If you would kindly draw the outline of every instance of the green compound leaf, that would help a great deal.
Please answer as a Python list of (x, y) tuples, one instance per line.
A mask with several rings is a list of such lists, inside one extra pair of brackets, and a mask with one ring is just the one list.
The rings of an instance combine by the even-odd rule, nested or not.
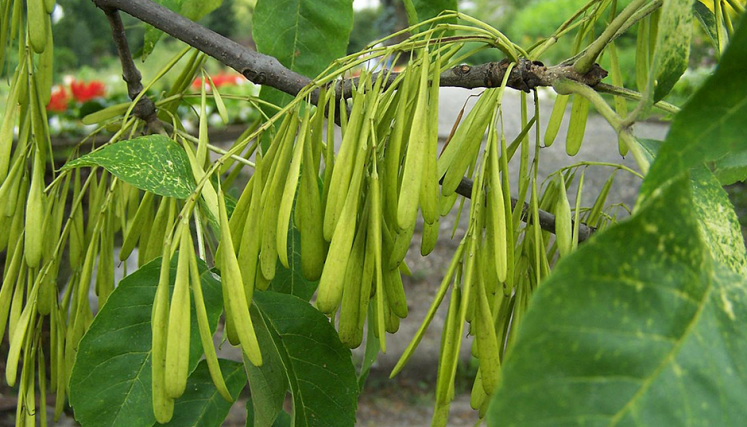
[(693, 9), (694, 15), (700, 23), (703, 29), (708, 36), (714, 48), (718, 50), (718, 40), (715, 16), (704, 4), (699, 1), (695, 1), (693, 4)]
[[(216, 9), (221, 5), (223, 0), (153, 0), (157, 3), (191, 20), (196, 21)], [(142, 55), (143, 62), (152, 52), (163, 33), (163, 32), (149, 25), (146, 25)]]
[(647, 160), (652, 164), (659, 150), (664, 143), (664, 141), (651, 139), (642, 138), (638, 138), (637, 140), (644, 150), (643, 153)]
[(654, 103), (663, 99), (671, 90), (687, 68), (688, 64), (691, 40), (693, 11), (692, 6), (692, 0), (668, 0), (663, 3), (658, 24), (657, 38), (652, 70), (656, 80), (656, 87), (654, 93)]
[[(190, 374), (185, 392), (175, 403), (173, 419), (165, 426), (182, 427), (217, 427), (221, 426), (234, 402), (227, 402), (218, 392), (211, 378), (206, 360), (202, 360), (194, 371)], [(218, 359), (229, 393), (236, 399), (246, 384), (247, 380), (242, 363), (223, 359)]]
[[(273, 338), (268, 328), (263, 327), (261, 315), (254, 304), (250, 310), (258, 341), (262, 350), (263, 362), (262, 367), (255, 367), (244, 356), (244, 365), (248, 377), (252, 397), (246, 406), (251, 408), (251, 414), (248, 413), (247, 426), (263, 427), (272, 425), (283, 412), (283, 406), (288, 388), (288, 382), (282, 359), (278, 351), (274, 350)], [(249, 425), (249, 414), (254, 422)]]
[[(150, 426), (154, 424), (151, 389), (151, 312), (158, 282), (161, 262), (159, 257), (123, 279), (93, 320), (88, 331), (81, 340), (70, 380), (70, 402), (75, 411), (75, 418), (84, 426), (104, 426), (133, 427)], [(205, 264), (199, 261), (203, 291), (210, 327), (213, 332), (222, 311), (222, 300), (220, 284), (206, 268)], [(190, 357), (190, 370), (194, 369), (203, 353), (193, 305), (191, 314)], [(171, 285), (172, 292), (176, 273), (176, 256), (171, 264)]]
[(352, 0), (258, 0), (255, 7), (252, 32), (259, 51), (277, 58), (282, 64), (294, 71), (312, 77), (323, 71), (332, 60), (344, 56), (353, 22)]
[(744, 130), (744, 119), (747, 115), (747, 75), (744, 71), (747, 66), (747, 20), (743, 19), (741, 25), (735, 32), (715, 72), (692, 97), (684, 107), (675, 117), (665, 142), (642, 185), (641, 196), (647, 197), (657, 188), (680, 173), (704, 162), (723, 158), (725, 155), (747, 151), (747, 141)]
[[(275, 419), (271, 424), (264, 424), (272, 427), (292, 427), (292, 419), (290, 415), (286, 412), (282, 411)], [(250, 427), (255, 426), (254, 409), (253, 405), (251, 400), (248, 400), (246, 404), (247, 417), (246, 420), (246, 427)]]
[(300, 235), (294, 221), (291, 221), (291, 225), (288, 232), (288, 254), (289, 268), (285, 268), (279, 261), (277, 264), (275, 277), (270, 284), (269, 289), (274, 291), (293, 295), (304, 300), (309, 301), (316, 290), (318, 286), (318, 281), (311, 282), (305, 279), (301, 272)]
[[(457, 0), (412, 0), (413, 4), (418, 14), (418, 18), (420, 22), (436, 17), (442, 12), (446, 10), (457, 11), (458, 9), (458, 4)], [(456, 18), (452, 21), (450, 20), (445, 22), (451, 22), (456, 23)]]
[[(695, 214), (698, 221), (699, 229), (702, 238), (710, 250), (712, 257), (718, 262), (729, 268), (732, 272), (742, 275), (747, 275), (747, 254), (739, 221), (727, 193), (723, 189), (717, 178), (702, 165), (691, 170), (691, 191)], [(639, 139), (649, 160), (654, 159), (663, 142), (649, 139)]]
[(181, 147), (170, 139), (162, 135), (151, 135), (123, 141), (107, 146), (97, 151), (84, 155), (65, 164), (62, 170), (85, 166), (101, 166), (121, 180), (138, 188), (162, 196), (183, 199), (187, 198), (195, 188), (195, 185), (188, 158)]
[[(417, 22), (422, 22), (435, 17), (445, 10), (457, 11), (458, 7), (457, 0), (410, 0), (416, 14)], [(451, 19), (440, 21), (438, 23), (457, 23), (456, 18), (449, 18)], [(412, 23), (414, 17), (410, 16), (409, 19)], [(407, 4), (408, 6), (409, 1), (405, 1), (407, 11)]]
[(739, 221), (728, 195), (714, 175), (704, 167), (694, 168), (691, 174), (691, 190), (695, 212), (701, 236), (706, 243), (713, 258), (736, 274), (747, 277), (747, 253)]
[[(352, 0), (258, 0), (254, 12), (252, 32), (258, 51), (276, 58), (286, 67), (308, 77), (314, 77), (324, 70), (332, 61), (345, 55), (350, 33), (353, 25), (353, 15)], [(263, 85), (260, 94), (261, 98), (276, 105), (283, 106), (291, 100), (291, 96)], [(265, 111), (272, 116), (276, 111), (269, 109)]]
[(729, 185), (737, 182), (741, 182), (747, 180), (747, 151), (740, 151), (742, 152), (730, 153), (722, 158), (715, 161), (713, 165), (713, 172), (717, 177), (722, 185)]
[[(329, 427), (354, 425), (358, 391), (357, 378), (350, 351), (341, 343), (337, 334), (327, 318), (307, 302), (291, 295), (267, 291), (255, 292), (252, 316), (265, 363), (258, 369), (264, 373), (267, 366), (276, 370), (279, 363), (292, 395), (294, 404), (293, 417), (295, 426), (320, 426)], [(269, 382), (277, 380), (277, 372), (268, 373)], [(251, 388), (254, 376), (249, 372)], [(255, 401), (254, 410), (259, 406)]]
[(747, 417), (747, 407), (738, 403), (747, 398), (747, 367), (742, 363), (747, 350), (747, 285), (743, 276), (737, 276), (713, 262), (700, 236), (691, 200), (688, 180), (682, 179), (661, 190), (629, 220), (600, 233), (558, 264), (557, 268), (538, 289), (520, 326), (515, 346), (506, 357), (502, 382), (493, 399), (488, 415), (489, 425), (512, 426), (613, 426), (738, 425)]

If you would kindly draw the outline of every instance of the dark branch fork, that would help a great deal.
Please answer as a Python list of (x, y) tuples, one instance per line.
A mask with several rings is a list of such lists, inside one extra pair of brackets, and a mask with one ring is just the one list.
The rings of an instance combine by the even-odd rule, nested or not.
[[(143, 89), (141, 81), (141, 75), (134, 62), (127, 41), (124, 27), (118, 10), (113, 8), (102, 8), (106, 14), (112, 30), (112, 36), (117, 49), (121, 64), (123, 73), (122, 77), (127, 85), (128, 91), (128, 96), (134, 101)], [(154, 103), (149, 97), (143, 95), (140, 99), (134, 109), (134, 114), (145, 121), (149, 127), (157, 126), (158, 120)]]
[[(309, 78), (286, 68), (275, 58), (249, 49), (194, 22), (150, 0), (92, 0), (108, 17), (123, 69), (123, 78), (127, 84), (129, 97), (133, 100), (142, 90), (141, 77), (132, 59), (118, 12), (120, 10), (182, 41), (241, 73), (244, 77), (256, 84), (266, 85), (295, 96), (313, 81)], [(572, 65), (560, 65), (548, 67), (541, 62), (522, 59), (512, 70), (506, 82), (508, 87), (527, 92), (541, 86), (552, 86), (552, 82), (564, 77), (594, 87), (607, 75), (606, 71), (596, 64), (585, 74), (576, 73)], [(440, 77), (440, 85), (465, 88), (498, 87), (503, 81), (509, 60), (472, 66), (460, 65), (444, 71)], [(143, 96), (136, 107), (135, 115), (150, 125), (157, 120), (155, 106), (147, 96)], [(552, 214), (540, 210), (538, 219), (542, 229), (555, 233), (555, 219)], [(339, 97), (350, 97), (356, 80), (343, 80), (336, 89)], [(463, 178), (456, 192), (470, 199), (473, 183), (469, 178)], [(587, 240), (596, 229), (579, 223), (579, 242)], [(526, 222), (529, 218), (530, 209), (528, 203), (523, 203), (521, 218)], [(311, 94), (311, 101), (316, 105), (318, 98), (318, 91)], [(387, 84), (391, 84), (396, 77), (396, 73), (390, 73)], [(512, 207), (516, 207), (518, 201), (512, 197)]]

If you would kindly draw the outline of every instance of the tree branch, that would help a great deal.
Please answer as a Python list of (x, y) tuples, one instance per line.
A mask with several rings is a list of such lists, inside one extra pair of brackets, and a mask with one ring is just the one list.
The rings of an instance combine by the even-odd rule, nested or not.
[[(535, 88), (545, 86), (552, 86), (553, 82), (561, 78), (565, 78), (585, 84), (592, 87), (597, 86), (608, 73), (596, 63), (590, 71), (584, 74), (576, 72), (572, 65), (566, 64), (548, 67), (538, 61), (532, 61), (521, 58), (516, 66), (512, 68), (511, 72), (507, 81), (507, 87), (523, 91), (528, 93)], [(511, 61), (505, 59), (498, 62), (491, 62), (473, 66), (465, 65), (459, 65), (443, 72), (440, 77), (440, 87), (458, 87), (470, 89), (479, 88), (492, 88), (501, 86), (507, 68)], [(350, 98), (358, 80), (359, 79), (347, 79), (339, 83), (337, 87), (337, 97)], [(387, 79), (384, 83), (385, 87), (393, 83), (399, 73), (388, 73)], [(371, 78), (375, 80), (379, 73), (375, 73)]]
[[(251, 50), (192, 21), (150, 0), (92, 0), (97, 6), (105, 11), (110, 20), (122, 63), (124, 77), (132, 98), (132, 91), (139, 85), (141, 91), (140, 75), (133, 63), (124, 36), (124, 30), (116, 10), (121, 10), (209, 55), (240, 73), (255, 84), (266, 85), (294, 96), (311, 83), (311, 79), (286, 68), (276, 58)], [(519, 64), (512, 70), (507, 82), (508, 87), (528, 92), (539, 86), (550, 86), (560, 78), (568, 78), (592, 87), (597, 85), (608, 73), (596, 63), (585, 73), (578, 73), (570, 63), (549, 67), (538, 61), (520, 59)], [(440, 85), (466, 88), (499, 87), (504, 77), (509, 61), (505, 60), (473, 66), (460, 65), (442, 73)], [(547, 212), (539, 211), (539, 220), (541, 228), (554, 234), (555, 228), (555, 217)], [(338, 97), (350, 97), (356, 80), (350, 79), (341, 82), (337, 88)], [(473, 182), (469, 178), (463, 178), (455, 192), (470, 199)], [(595, 229), (584, 224), (579, 224), (579, 242), (588, 239)], [(526, 222), (529, 217), (529, 206), (524, 202), (521, 218)], [(318, 90), (311, 95), (312, 103), (317, 104)], [(391, 84), (397, 76), (392, 72), (386, 84)], [(512, 207), (516, 207), (518, 201), (512, 198)]]
[[(91, 0), (102, 9), (119, 9), (209, 55), (240, 73), (255, 84), (266, 85), (295, 96), (313, 80), (283, 66), (276, 58), (254, 51), (208, 29), (150, 0)], [(567, 64), (548, 67), (540, 62), (522, 59), (512, 71), (507, 83), (509, 87), (527, 92), (539, 86), (551, 86), (554, 81), (562, 77), (577, 81), (593, 87), (608, 73), (596, 64), (587, 73), (579, 73)], [(458, 66), (444, 72), (441, 77), (441, 86), (450, 86), (467, 88), (490, 87), (499, 87), (508, 65), (508, 60), (472, 66)], [(356, 79), (342, 81), (342, 94), (337, 96), (350, 97), (352, 87)], [(311, 102), (316, 104), (318, 96), (318, 90), (311, 95)], [(391, 83), (396, 77), (397, 73), (392, 73), (387, 83)]]
[[(122, 68), (123, 73), (122, 77), (127, 85), (129, 98), (135, 100), (143, 89), (141, 81), (141, 75), (134, 62), (129, 48), (123, 24), (118, 10), (113, 8), (102, 8), (106, 15), (110, 24), (112, 31), (112, 36), (115, 43)], [(142, 96), (133, 110), (135, 116), (145, 121), (149, 128), (158, 127), (159, 122), (157, 117), (155, 105), (151, 99), (146, 96)]]
[[(539, 210), (539, 223), (542, 229), (551, 233), (555, 234), (555, 219), (554, 215), (543, 210)], [(473, 181), (465, 177), (461, 181), (456, 189), (456, 193), (466, 198), (471, 198), (473, 183)], [(580, 222), (579, 227), (579, 233), (578, 242), (580, 243), (590, 238), (597, 229)], [(521, 218), (524, 222), (528, 222), (531, 210), (530, 205), (524, 201), (522, 208)], [(511, 199), (512, 209), (516, 209), (517, 204), (519, 203), (517, 199), (512, 197)]]
[(211, 56), (226, 65), (236, 70), (254, 83), (273, 87), (289, 94), (295, 95), (312, 80), (283, 66), (276, 58), (251, 50), (192, 21), (160, 5), (149, 0), (91, 0), (99, 7), (103, 9), (110, 8), (121, 10)]

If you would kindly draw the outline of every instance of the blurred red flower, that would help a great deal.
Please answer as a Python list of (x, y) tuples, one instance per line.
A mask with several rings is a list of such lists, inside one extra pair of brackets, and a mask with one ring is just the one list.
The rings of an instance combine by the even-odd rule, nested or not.
[(72, 81), (70, 84), (71, 91), (75, 99), (79, 102), (85, 102), (97, 97), (101, 97), (105, 95), (105, 86), (103, 82), (94, 80), (87, 83), (80, 81)]
[(64, 112), (67, 108), (69, 98), (67, 93), (62, 86), (56, 86), (54, 90), (52, 91), (49, 104), (46, 106), (47, 111), (58, 112)]
[[(223, 86), (231, 86), (239, 84), (244, 81), (244, 77), (237, 73), (220, 73), (215, 75), (211, 76), (213, 82), (215, 86), (219, 88)], [(193, 81), (192, 86), (193, 89), (199, 89), (203, 83), (203, 78), (198, 78)], [(209, 91), (211, 89), (208, 84), (205, 88)]]

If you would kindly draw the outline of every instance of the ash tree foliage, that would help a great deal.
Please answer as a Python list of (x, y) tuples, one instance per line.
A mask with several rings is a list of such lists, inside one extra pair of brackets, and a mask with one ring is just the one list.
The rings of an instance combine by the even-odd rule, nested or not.
[[(353, 19), (351, 0), (257, 0), (252, 23), (257, 53), (194, 23), (221, 4), (205, 0), (92, 0), (111, 32), (131, 101), (83, 116), (98, 142), (90, 152), (76, 146), (65, 162), (55, 161), (46, 114), (52, 83), (55, 34), (50, 23), (55, 0), (0, 1), (0, 55), (7, 92), (0, 130), (0, 249), (6, 254), (0, 291), (0, 335), (8, 339), (4, 379), (18, 394), (16, 425), (48, 425), (46, 395), (55, 394), (54, 419), (68, 409), (83, 426), (221, 425), (242, 390), (248, 386), (247, 425), (343, 426), (355, 424), (357, 400), (372, 364), (409, 312), (402, 275), (410, 273), (405, 259), (421, 218), (419, 252), (427, 256), (438, 243), (441, 217), (454, 214), (467, 220), (440, 286), (422, 324), (391, 374), (403, 371), (440, 306), (447, 313), (441, 339), (432, 425), (447, 425), (462, 337), (474, 335), (472, 353), (480, 364), (469, 401), (484, 424), (499, 426), (580, 425), (742, 425), (747, 417), (747, 331), (747, 256), (737, 217), (721, 185), (746, 180), (747, 32), (741, 0), (630, 0), (589, 0), (552, 33), (530, 46), (517, 45), (498, 29), (458, 11), (456, 0), (404, 1), (410, 25), (407, 39), (396, 33), (345, 57)], [(227, 121), (224, 99), (205, 68), (209, 55), (262, 87), (259, 95), (240, 98), (262, 108), (263, 116), (224, 150), (208, 141), (208, 100)], [(580, 162), (541, 177), (542, 147), (564, 143), (569, 157), (579, 152), (590, 113), (600, 114), (619, 135), (612, 149), (635, 160), (636, 168), (601, 162)], [(685, 71), (695, 25), (708, 35), (719, 66), (687, 103), (677, 107), (664, 100)], [(152, 79), (143, 81), (128, 47), (123, 12), (145, 23), (143, 58), (166, 33), (185, 44)], [(460, 115), (446, 141), (438, 140), (438, 106), (440, 86), (481, 88), (474, 108)], [(643, 180), (637, 202), (626, 216), (608, 193), (615, 176), (629, 173)], [(614, 41), (625, 34), (636, 38), (636, 88), (624, 88)], [(671, 117), (671, 129), (663, 142), (637, 138), (633, 125), (653, 115)], [(503, 99), (508, 91), (521, 92), (522, 131), (510, 135), (503, 126)], [(583, 205), (585, 171), (592, 167), (610, 175), (591, 206)], [(562, 37), (572, 41), (573, 51), (558, 65), (540, 62)], [(189, 103), (200, 124), (196, 136), (183, 129), (176, 108)], [(218, 359), (215, 341), (240, 348), (244, 363)], [(558, 94), (551, 112), (539, 108), (537, 88), (548, 87)], [(497, 63), (462, 65), (487, 48), (505, 57)], [(139, 267), (115, 284), (114, 266), (128, 260)], [(355, 367), (349, 350), (366, 343), (363, 364)], [(571, 110), (567, 134), (558, 135), (567, 107)], [(508, 174), (508, 162), (515, 158), (519, 176)], [(241, 172), (251, 177), (245, 186), (235, 184)], [(609, 58), (609, 70), (597, 65), (602, 54)], [(384, 65), (406, 64), (398, 73)], [(288, 394), (293, 408), (283, 409)]]

